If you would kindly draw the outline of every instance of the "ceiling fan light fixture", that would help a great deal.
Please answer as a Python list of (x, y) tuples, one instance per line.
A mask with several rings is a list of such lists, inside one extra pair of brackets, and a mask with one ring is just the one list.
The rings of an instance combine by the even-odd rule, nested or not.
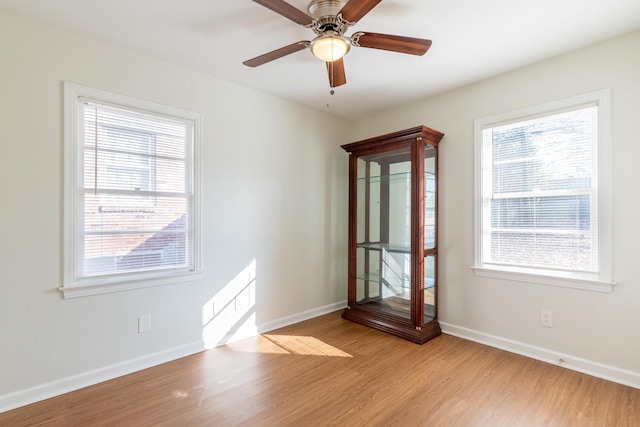
[(319, 59), (325, 62), (333, 62), (342, 58), (350, 49), (351, 45), (348, 38), (334, 32), (329, 32), (316, 37), (311, 43), (310, 48), (313, 54)]

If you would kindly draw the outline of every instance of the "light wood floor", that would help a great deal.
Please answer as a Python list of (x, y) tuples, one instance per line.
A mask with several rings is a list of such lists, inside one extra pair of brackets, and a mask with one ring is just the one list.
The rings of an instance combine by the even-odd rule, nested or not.
[(338, 312), (278, 330), (268, 334), (205, 352), (6, 413), (0, 414), (0, 426), (330, 426), (640, 426), (640, 390), (627, 387), (461, 339), (443, 335), (421, 346), (341, 319)]

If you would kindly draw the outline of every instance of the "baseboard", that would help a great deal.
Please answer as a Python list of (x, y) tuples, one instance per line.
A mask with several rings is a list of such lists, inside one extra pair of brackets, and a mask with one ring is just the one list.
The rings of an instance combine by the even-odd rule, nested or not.
[(73, 391), (158, 365), (197, 353), (203, 351), (203, 346), (201, 342), (197, 342), (145, 356), (109, 366), (82, 373), (27, 389), (0, 396), (0, 413), (23, 406)]
[[(0, 396), (0, 413), (80, 389), (168, 362), (200, 352), (205, 350), (205, 344), (200, 342), (189, 344), (91, 371), (78, 374), (70, 377)], [(260, 325), (257, 329), (258, 333), (263, 333), (339, 310), (346, 307), (346, 301), (343, 301), (282, 318)], [(234, 336), (233, 341), (245, 338), (248, 336)]]
[(570, 355), (516, 341), (511, 340), (443, 322), (439, 322), (443, 333), (490, 346), (552, 364), (600, 378), (635, 388), (640, 390), (640, 373), (631, 371)]
[(347, 304), (346, 300), (341, 302), (335, 303), (289, 316), (266, 323), (258, 327), (258, 331), (260, 334), (268, 332), (287, 326), (340, 310), (346, 308)]

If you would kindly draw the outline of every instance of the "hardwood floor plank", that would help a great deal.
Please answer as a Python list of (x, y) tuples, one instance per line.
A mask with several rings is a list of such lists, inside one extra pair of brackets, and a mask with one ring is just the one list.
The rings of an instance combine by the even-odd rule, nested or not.
[(345, 320), (337, 312), (142, 371), (38, 403), (0, 414), (0, 426), (294, 426), (563, 426), (640, 426), (640, 390), (635, 389), (444, 334), (421, 346)]

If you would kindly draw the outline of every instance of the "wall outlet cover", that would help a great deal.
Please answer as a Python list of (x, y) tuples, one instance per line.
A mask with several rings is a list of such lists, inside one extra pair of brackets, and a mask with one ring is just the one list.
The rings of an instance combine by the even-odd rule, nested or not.
[(149, 332), (151, 329), (151, 316), (149, 315), (143, 315), (138, 317), (138, 333), (142, 333)]
[(553, 316), (551, 311), (547, 310), (541, 310), (540, 313), (540, 322), (541, 326), (546, 327), (553, 328)]

